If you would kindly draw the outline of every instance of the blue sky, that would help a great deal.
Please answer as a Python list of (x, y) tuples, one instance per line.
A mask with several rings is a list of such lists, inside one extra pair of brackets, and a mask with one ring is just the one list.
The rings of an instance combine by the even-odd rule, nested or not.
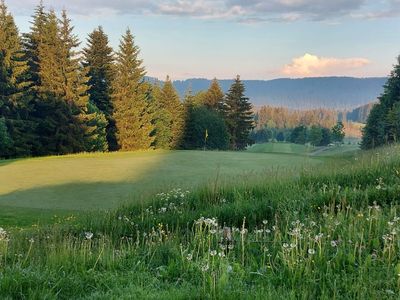
[[(87, 34), (100, 24), (109, 36), (112, 46), (116, 49), (121, 35), (127, 27), (131, 28), (141, 49), (141, 55), (149, 75), (162, 79), (169, 74), (173, 79), (198, 78), (232, 78), (239, 73), (243, 79), (268, 79), (284, 77), (345, 76), (367, 77), (388, 75), (400, 51), (400, 0), (220, 0), (68, 0), (44, 0), (45, 7), (59, 10), (66, 8), (76, 28), (75, 33), (79, 35), (84, 44)], [(5, 0), (22, 33), (29, 29), (30, 16), (39, 1), (33, 0)]]

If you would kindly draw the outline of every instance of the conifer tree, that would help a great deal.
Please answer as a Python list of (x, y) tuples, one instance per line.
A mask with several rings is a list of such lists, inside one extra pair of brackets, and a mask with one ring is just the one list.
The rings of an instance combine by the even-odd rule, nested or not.
[(115, 77), (113, 84), (112, 102), (114, 107), (114, 112), (113, 117), (115, 121), (118, 145), (121, 150), (126, 151), (142, 149), (149, 149), (154, 141), (152, 134), (154, 127), (152, 123), (153, 119), (148, 98), (148, 85), (144, 80), (145, 70), (139, 57), (140, 50), (134, 42), (134, 38), (130, 30), (128, 29), (122, 39), (116, 56)]
[(87, 46), (83, 49), (84, 59), (83, 65), (88, 69), (88, 75), (90, 78), (88, 82), (90, 98), (90, 100), (105, 116), (108, 122), (107, 129), (107, 139), (109, 150), (113, 151), (117, 149), (116, 133), (115, 122), (112, 117), (113, 113), (113, 106), (111, 101), (112, 83), (114, 76), (113, 64), (114, 62), (113, 50), (109, 45), (109, 41), (107, 36), (103, 31), (102, 27), (98, 27), (90, 34), (87, 40)]
[(228, 129), (230, 134), (230, 140), (231, 148), (235, 150), (240, 150), (245, 148), (250, 143), (249, 134), (254, 127), (253, 124), (253, 117), (252, 106), (247, 97), (244, 96), (245, 88), (238, 75), (225, 97), (225, 100), (223, 104), (223, 111)]
[(103, 113), (98, 110), (94, 105), (89, 103), (88, 85), (89, 77), (87, 76), (88, 70), (81, 65), (76, 49), (80, 44), (78, 37), (72, 33), (74, 28), (71, 24), (71, 20), (67, 16), (66, 12), (64, 9), (60, 23), (60, 38), (61, 40), (60, 65), (64, 79), (63, 84), (63, 99), (70, 104), (77, 129), (76, 133), (81, 142), (76, 145), (83, 150), (88, 151), (107, 151), (108, 147), (105, 129), (107, 125), (107, 121)]
[(204, 95), (204, 104), (207, 108), (215, 110), (219, 110), (220, 109), (224, 99), (224, 94), (216, 78), (214, 78), (211, 83), (210, 87)]
[(7, 131), (7, 143), (8, 145), (6, 153), (5, 148), (0, 152), (0, 156), (24, 156), (30, 154), (30, 140), (33, 126), (27, 119), (30, 107), (25, 93), (28, 83), (26, 79), (27, 64), (23, 57), (22, 44), (17, 27), (12, 16), (8, 11), (4, 1), (0, 1), (0, 118), (3, 117), (3, 130)]
[(157, 102), (156, 127), (156, 138), (155, 143), (157, 148), (168, 149), (175, 149), (181, 146), (184, 128), (184, 109), (177, 92), (168, 76), (162, 88), (158, 90), (156, 89), (155, 97)]
[(386, 84), (385, 84), (383, 93), (379, 98), (379, 103), (375, 104), (368, 117), (366, 125), (363, 131), (363, 136), (361, 145), (363, 149), (369, 149), (389, 143), (397, 142), (400, 138), (398, 130), (400, 122), (399, 106), (400, 100), (400, 55), (397, 59), (397, 63), (391, 72)]

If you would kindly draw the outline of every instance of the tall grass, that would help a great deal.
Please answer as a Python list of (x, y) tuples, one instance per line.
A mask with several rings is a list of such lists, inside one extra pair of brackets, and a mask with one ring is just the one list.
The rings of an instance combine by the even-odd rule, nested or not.
[(299, 176), (263, 178), (251, 184), (239, 182), (222, 186), (217, 184), (193, 191), (177, 189), (160, 194), (144, 203), (123, 207), (116, 211), (93, 214), (85, 218), (66, 218), (51, 226), (37, 226), (27, 229), (14, 230), (10, 228), (0, 230), (0, 298), (86, 298), (101, 299), (118, 298), (183, 299), (229, 299), (234, 298), (287, 299), (400, 298), (400, 284), (400, 217), (399, 213), (400, 185), (400, 168), (399, 147), (391, 147), (355, 156), (347, 165), (332, 166), (316, 171), (305, 171)]

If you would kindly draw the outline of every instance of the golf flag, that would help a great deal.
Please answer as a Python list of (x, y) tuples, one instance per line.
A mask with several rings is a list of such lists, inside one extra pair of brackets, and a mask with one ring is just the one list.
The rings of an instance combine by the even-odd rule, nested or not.
[(208, 131), (206, 128), (205, 135), (205, 140), (209, 139), (208, 138)]

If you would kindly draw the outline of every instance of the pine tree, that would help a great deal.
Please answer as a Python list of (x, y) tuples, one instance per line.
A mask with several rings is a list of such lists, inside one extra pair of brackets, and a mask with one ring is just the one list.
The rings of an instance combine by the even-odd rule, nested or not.
[(155, 148), (162, 149), (170, 149), (170, 143), (172, 139), (171, 127), (172, 121), (172, 116), (163, 103), (161, 87), (157, 81), (152, 87), (151, 94), (152, 101), (152, 105), (154, 112), (154, 127), (155, 125), (154, 137), (155, 139), (153, 144)]
[(109, 45), (109, 41), (107, 36), (101, 27), (99, 27), (89, 34), (86, 48), (83, 49), (84, 59), (83, 65), (88, 69), (88, 75), (90, 78), (88, 82), (90, 98), (90, 100), (105, 116), (108, 122), (107, 129), (107, 139), (109, 150), (113, 151), (117, 149), (116, 133), (115, 122), (112, 117), (113, 113), (113, 108), (111, 100), (111, 93), (112, 83), (114, 76), (113, 64), (114, 62), (113, 50)]
[(168, 149), (175, 149), (181, 146), (184, 128), (184, 109), (177, 92), (168, 76), (162, 88), (158, 90), (155, 88), (155, 97), (157, 102), (156, 127), (156, 137), (155, 144), (157, 148)]
[(82, 67), (76, 48), (80, 45), (78, 38), (73, 33), (74, 28), (71, 24), (71, 20), (67, 16), (66, 12), (64, 9), (60, 23), (60, 38), (61, 40), (60, 65), (63, 76), (63, 99), (70, 104), (76, 127), (76, 132), (77, 148), (86, 151), (106, 151), (108, 147), (104, 130), (107, 125), (107, 122), (104, 115), (89, 102), (88, 85), (89, 78), (87, 75), (88, 70)]
[(7, 153), (3, 151), (0, 156), (25, 156), (30, 154), (31, 134), (33, 126), (27, 119), (30, 107), (25, 93), (28, 83), (26, 79), (27, 64), (23, 57), (22, 44), (17, 27), (12, 16), (8, 11), (4, 1), (0, 1), (0, 6), (0, 117), (3, 117), (4, 126), (3, 130), (7, 130), (8, 142)]
[(361, 145), (363, 149), (367, 149), (372, 148), (386, 144), (399, 141), (400, 138), (398, 129), (400, 122), (400, 116), (398, 112), (400, 100), (400, 55), (397, 59), (397, 63), (391, 72), (386, 84), (385, 84), (383, 93), (379, 98), (379, 103), (375, 104), (368, 117), (366, 125), (363, 130), (363, 136)]
[(151, 135), (154, 129), (152, 122), (153, 118), (150, 107), (150, 104), (147, 97), (148, 85), (144, 80), (145, 70), (139, 57), (140, 50), (134, 42), (134, 38), (129, 28), (122, 38), (116, 58), (115, 73), (115, 78), (113, 85), (112, 101), (114, 108), (114, 112), (113, 117), (115, 121), (117, 132), (117, 140), (119, 148), (124, 151), (128, 151), (142, 149), (149, 149), (154, 141), (154, 137)]
[(242, 150), (250, 143), (249, 134), (254, 127), (253, 124), (253, 117), (252, 106), (247, 97), (244, 96), (245, 88), (238, 75), (225, 97), (225, 100), (223, 104), (223, 111), (228, 129), (229, 128), (231, 149), (238, 150)]
[(210, 86), (206, 93), (204, 94), (203, 103), (207, 108), (215, 110), (219, 110), (220, 109), (224, 99), (224, 94), (216, 78), (215, 77), (212, 81)]

